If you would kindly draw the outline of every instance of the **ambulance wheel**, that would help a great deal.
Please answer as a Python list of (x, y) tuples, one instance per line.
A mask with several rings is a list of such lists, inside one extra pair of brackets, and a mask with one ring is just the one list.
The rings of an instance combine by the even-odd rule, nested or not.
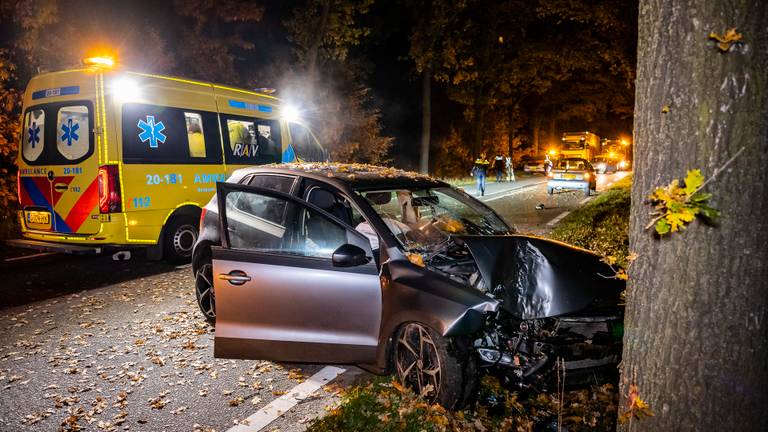
[(170, 219), (166, 226), (164, 233), (164, 256), (167, 261), (176, 264), (188, 263), (191, 259), (193, 248), (197, 241), (198, 233), (197, 221), (193, 218), (188, 216), (177, 216)]

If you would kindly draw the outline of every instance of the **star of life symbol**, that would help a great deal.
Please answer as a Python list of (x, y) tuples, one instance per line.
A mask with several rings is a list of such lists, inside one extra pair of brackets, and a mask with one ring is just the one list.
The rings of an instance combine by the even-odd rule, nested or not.
[(33, 122), (31, 126), (28, 129), (29, 138), (29, 142), (31, 143), (32, 148), (35, 148), (36, 142), (37, 144), (40, 140), (39, 134), (40, 130), (39, 126), (36, 125), (36, 122)]
[(68, 119), (66, 124), (62, 124), (61, 129), (62, 127), (63, 134), (61, 137), (61, 141), (66, 141), (68, 146), (72, 146), (72, 141), (78, 141), (79, 136), (76, 132), (80, 127), (78, 123), (73, 124), (72, 118)]
[(161, 132), (165, 129), (165, 127), (162, 121), (155, 123), (154, 116), (146, 115), (146, 121), (142, 120), (138, 121), (137, 125), (142, 131), (139, 135), (139, 139), (143, 142), (149, 141), (150, 148), (158, 148), (158, 143), (164, 143), (166, 139), (166, 135)]

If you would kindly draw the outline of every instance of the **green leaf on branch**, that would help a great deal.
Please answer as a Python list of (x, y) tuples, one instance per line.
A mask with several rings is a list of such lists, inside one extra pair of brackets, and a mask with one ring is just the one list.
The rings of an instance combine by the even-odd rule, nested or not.
[(704, 181), (704, 177), (699, 169), (695, 169), (693, 170), (689, 170), (686, 177), (684, 181), (685, 185), (684, 191), (686, 195), (691, 196), (700, 188)]
[(658, 215), (646, 226), (646, 230), (654, 225), (656, 233), (662, 236), (682, 230), (698, 216), (712, 222), (718, 218), (720, 214), (717, 210), (707, 205), (713, 194), (699, 191), (706, 183), (705, 178), (699, 169), (688, 170), (685, 180), (674, 179), (667, 186), (656, 188), (650, 196), (650, 200), (655, 209), (654, 215)]
[(670, 229), (670, 224), (664, 219), (660, 219), (656, 224), (656, 232), (661, 235), (663, 235), (669, 233)]

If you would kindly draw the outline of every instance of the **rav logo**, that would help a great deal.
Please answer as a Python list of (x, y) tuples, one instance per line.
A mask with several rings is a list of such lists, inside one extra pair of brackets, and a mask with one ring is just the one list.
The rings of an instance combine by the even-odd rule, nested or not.
[(252, 157), (256, 155), (258, 151), (259, 145), (257, 144), (246, 144), (238, 142), (235, 146), (233, 150), (233, 155), (241, 157)]

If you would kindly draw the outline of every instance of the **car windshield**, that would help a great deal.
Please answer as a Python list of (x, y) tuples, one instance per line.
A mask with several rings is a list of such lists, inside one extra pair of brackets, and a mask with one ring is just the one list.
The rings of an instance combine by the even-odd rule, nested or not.
[(362, 192), (358, 193), (367, 200), (389, 228), (407, 250), (421, 251), (432, 249), (446, 241), (450, 235), (498, 235), (509, 234), (511, 230), (493, 211), (469, 197), (449, 187), (408, 189), (402, 188)]
[(556, 163), (555, 169), (560, 170), (585, 170), (586, 166), (585, 160), (581, 159), (561, 159)]

